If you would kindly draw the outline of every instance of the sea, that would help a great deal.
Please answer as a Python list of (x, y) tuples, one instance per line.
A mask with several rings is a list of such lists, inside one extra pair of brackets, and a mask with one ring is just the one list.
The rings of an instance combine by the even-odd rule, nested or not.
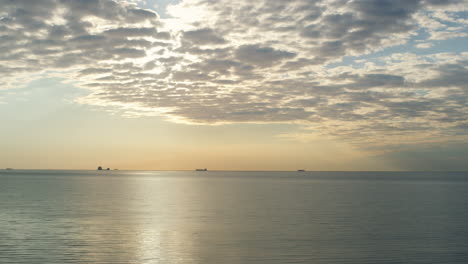
[(468, 172), (321, 172), (157, 171), (70, 171), (48, 170), (0, 170), (0, 263), (42, 264), (85, 263), (242, 264), (285, 264), (290, 263), (321, 264), (413, 263), (468, 264)]

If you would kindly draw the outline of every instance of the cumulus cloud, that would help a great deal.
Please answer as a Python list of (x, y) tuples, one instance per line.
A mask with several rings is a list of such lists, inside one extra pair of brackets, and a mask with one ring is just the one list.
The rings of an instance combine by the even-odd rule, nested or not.
[[(460, 18), (460, 9), (468, 1), (412, 0), (294, 0), (290, 1), (274, 0), (249, 1), (245, 0), (199, 0), (183, 1), (173, 8), (182, 14), (181, 10), (204, 10), (189, 18), (181, 16), (165, 21), (153, 11), (139, 8), (131, 1), (89, 0), (85, 1), (59, 0), (32, 0), (16, 1), (0, 0), (0, 89), (10, 88), (51, 72), (71, 78), (78, 85), (91, 90), (91, 94), (77, 100), (82, 103), (127, 109), (133, 113), (163, 115), (174, 121), (207, 124), (242, 122), (295, 122), (325, 134), (334, 135), (352, 141), (379, 142), (383, 134), (388, 138), (432, 138), (463, 136), (467, 125), (467, 69), (468, 53), (452, 52), (420, 55), (408, 53), (374, 53), (417, 39), (419, 48), (431, 49), (433, 40), (448, 39), (465, 36), (467, 22)], [(361, 62), (345, 63), (354, 56), (364, 56)], [(365, 55), (374, 55), (374, 60), (366, 60)]]
[(112, 1), (103, 0), (89, 1), (46, 0), (30, 1), (6, 1), (0, 1), (1, 8), (0, 13), (0, 45), (1, 53), (0, 58), (3, 62), (3, 68), (1, 81), (1, 88), (11, 87), (22, 74), (37, 73), (47, 71), (70, 69), (83, 69), (94, 67), (106, 61), (119, 61), (144, 57), (147, 51), (155, 46), (150, 37), (154, 36), (157, 32), (160, 22), (157, 14), (149, 10), (139, 9), (132, 5), (125, 5)]
[(297, 54), (285, 51), (277, 50), (270, 47), (263, 47), (259, 45), (243, 45), (238, 47), (235, 53), (235, 58), (240, 61), (262, 67), (266, 67), (271, 66), (276, 62), (286, 59), (295, 57)]
[(205, 29), (201, 29), (189, 31), (185, 31), (183, 34), (183, 39), (192, 43), (193, 44), (197, 45), (214, 44), (224, 44), (225, 40), (213, 31), (212, 29), (208, 28), (203, 28)]

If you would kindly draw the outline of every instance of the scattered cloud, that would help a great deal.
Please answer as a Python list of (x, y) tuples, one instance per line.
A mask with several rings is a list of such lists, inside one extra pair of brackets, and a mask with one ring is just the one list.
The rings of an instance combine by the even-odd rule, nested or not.
[(173, 19), (162, 19), (154, 11), (140, 8), (132, 1), (89, 0), (85, 1), (59, 0), (32, 0), (18, 1), (0, 0), (0, 89), (12, 88), (51, 73), (70, 79), (78, 85), (91, 91), (90, 95), (78, 99), (79, 103), (121, 108), (138, 115), (163, 115), (176, 122), (211, 124), (246, 122), (258, 123), (273, 122), (295, 122), (317, 133), (343, 138), (351, 142), (375, 144), (460, 137), (467, 136), (468, 53), (448, 49), (444, 52), (417, 54), (389, 49), (409, 44), (429, 52), (439, 40), (466, 39), (466, 12), (467, 1), (413, 0), (295, 0), (291, 1), (269, 0), (258, 1), (236, 0), (185, 0), (171, 7)]
[(192, 44), (196, 45), (217, 44), (224, 44), (226, 41), (212, 30), (213, 29), (208, 28), (204, 28), (202, 29), (195, 30), (189, 31), (185, 31), (183, 34), (183, 40), (188, 41)]
[(257, 66), (262, 67), (267, 67), (271, 66), (276, 62), (286, 59), (294, 58), (297, 54), (286, 51), (276, 50), (270, 47), (263, 47), (259, 45), (242, 45), (236, 49), (235, 54), (235, 58), (240, 61), (248, 64)]

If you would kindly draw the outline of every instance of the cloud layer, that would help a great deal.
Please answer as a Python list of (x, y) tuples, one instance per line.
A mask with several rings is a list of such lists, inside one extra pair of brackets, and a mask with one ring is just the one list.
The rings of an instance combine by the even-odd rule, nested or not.
[(80, 103), (117, 107), (134, 115), (164, 115), (173, 121), (210, 124), (241, 122), (295, 122), (304, 124), (306, 130), (336, 136), (355, 142), (419, 141), (467, 136), (468, 50), (418, 53), (403, 50), (385, 51), (392, 47), (409, 47), (429, 49), (434, 41), (457, 39), (466, 42), (466, 0), (453, 1), (427, 0), (361, 0), (357, 1), (335, 0), (256, 1), (238, 0), (186, 0), (168, 9), (176, 18), (168, 20), (161, 19), (154, 11), (139, 8), (130, 2), (103, 0), (74, 1), (70, 0), (26, 0), (18, 1), (0, 0), (0, 89), (11, 88), (44, 74), (66, 76), (80, 86), (91, 90), (91, 95), (79, 99)]

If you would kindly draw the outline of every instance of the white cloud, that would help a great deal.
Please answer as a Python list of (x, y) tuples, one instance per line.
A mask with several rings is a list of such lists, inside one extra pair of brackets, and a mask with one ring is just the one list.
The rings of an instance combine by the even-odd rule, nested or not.
[(431, 43), (420, 43), (415, 45), (417, 48), (424, 49), (430, 48), (434, 45)]

